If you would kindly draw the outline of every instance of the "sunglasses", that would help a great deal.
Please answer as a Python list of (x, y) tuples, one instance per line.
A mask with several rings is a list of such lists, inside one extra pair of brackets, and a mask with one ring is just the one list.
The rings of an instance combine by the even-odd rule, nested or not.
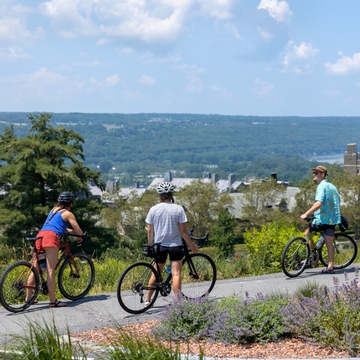
[(313, 175), (317, 175), (322, 172), (319, 171), (315, 171), (314, 170)]

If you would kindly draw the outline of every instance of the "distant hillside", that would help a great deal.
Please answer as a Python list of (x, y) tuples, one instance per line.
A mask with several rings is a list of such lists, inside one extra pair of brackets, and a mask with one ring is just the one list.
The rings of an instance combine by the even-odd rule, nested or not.
[[(258, 175), (244, 172), (253, 163), (271, 164), (271, 169), (266, 169), (267, 173), (282, 163), (291, 167), (290, 161), (297, 164), (313, 154), (322, 155), (345, 152), (348, 143), (360, 143), (360, 117), (269, 117), (186, 114), (97, 114), (75, 113), (54, 113), (52, 119), (54, 126), (63, 126), (72, 128), (85, 138), (84, 150), (87, 163), (99, 166), (106, 172), (115, 166), (131, 174), (154, 171), (169, 170), (171, 166), (189, 171), (191, 165), (201, 171), (217, 164), (220, 172), (236, 171), (238, 175)], [(0, 115), (0, 132), (12, 122), (18, 136), (25, 136), (29, 127), (26, 113), (2, 113)], [(296, 170), (289, 168), (284, 173)], [(309, 165), (305, 161), (304, 170)], [(299, 178), (297, 173), (294, 177)]]

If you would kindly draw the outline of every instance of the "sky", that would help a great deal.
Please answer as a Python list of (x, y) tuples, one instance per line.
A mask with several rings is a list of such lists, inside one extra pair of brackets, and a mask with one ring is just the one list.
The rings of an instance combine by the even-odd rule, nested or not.
[(0, 111), (72, 113), (185, 113), (264, 116), (360, 116), (360, 0), (96, 0), (0, 0)]

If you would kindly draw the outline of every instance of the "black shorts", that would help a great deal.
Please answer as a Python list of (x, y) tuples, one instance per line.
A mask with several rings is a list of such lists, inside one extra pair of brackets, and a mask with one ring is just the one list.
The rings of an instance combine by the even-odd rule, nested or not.
[(324, 232), (325, 235), (330, 236), (334, 236), (335, 234), (335, 226), (337, 225), (320, 224), (322, 225), (313, 224), (309, 224), (309, 228), (310, 232)]
[(157, 259), (158, 259), (158, 263), (165, 263), (167, 258), (168, 253), (171, 261), (178, 261), (183, 259), (184, 253), (183, 246), (177, 246), (167, 247), (160, 245), (158, 252)]

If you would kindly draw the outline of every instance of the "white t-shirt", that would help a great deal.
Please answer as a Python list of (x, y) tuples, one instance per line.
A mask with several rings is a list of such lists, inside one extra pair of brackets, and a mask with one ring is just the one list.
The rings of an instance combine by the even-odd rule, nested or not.
[(154, 225), (154, 243), (160, 243), (164, 246), (181, 246), (182, 244), (181, 234), (179, 230), (179, 224), (187, 222), (187, 218), (184, 209), (180, 206), (171, 202), (161, 202), (150, 209), (145, 221), (149, 224)]

